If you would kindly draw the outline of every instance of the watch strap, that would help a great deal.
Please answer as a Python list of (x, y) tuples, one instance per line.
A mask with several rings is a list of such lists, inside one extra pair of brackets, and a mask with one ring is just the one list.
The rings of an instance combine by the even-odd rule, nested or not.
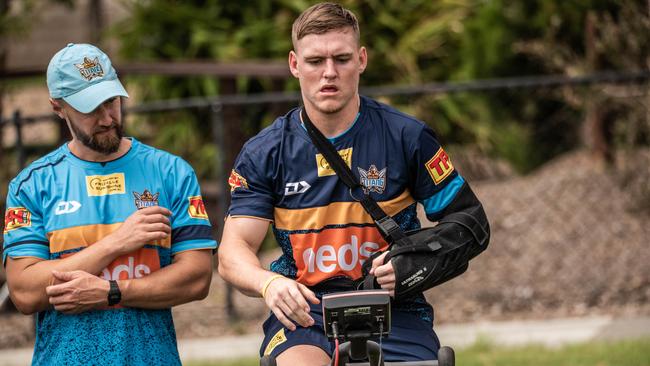
[(109, 284), (110, 286), (108, 294), (108, 305), (111, 306), (118, 304), (121, 300), (121, 292), (119, 288), (118, 284), (116, 280), (109, 280)]

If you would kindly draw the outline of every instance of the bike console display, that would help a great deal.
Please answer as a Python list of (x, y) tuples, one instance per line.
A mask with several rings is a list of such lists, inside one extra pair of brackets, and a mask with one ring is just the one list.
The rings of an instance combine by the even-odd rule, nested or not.
[(361, 290), (335, 293), (324, 295), (322, 299), (323, 319), (326, 336), (332, 340), (337, 336), (339, 339), (366, 338), (384, 336), (389, 334), (391, 321), (390, 314), (390, 297), (387, 290)]

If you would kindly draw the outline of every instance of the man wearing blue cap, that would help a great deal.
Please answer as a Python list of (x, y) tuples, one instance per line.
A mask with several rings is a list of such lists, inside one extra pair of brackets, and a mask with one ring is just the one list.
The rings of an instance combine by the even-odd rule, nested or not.
[(193, 168), (180, 158), (123, 136), (121, 97), (128, 97), (107, 55), (93, 45), (69, 44), (52, 57), (47, 72), (47, 82), (53, 111), (66, 122), (71, 130), (72, 140), (28, 166), (10, 183), (5, 215), (3, 260), (12, 299), (17, 308), (25, 314), (38, 313), (35, 348), (32, 364), (37, 365), (180, 365), (170, 307), (207, 297), (212, 272), (212, 251), (216, 246)]

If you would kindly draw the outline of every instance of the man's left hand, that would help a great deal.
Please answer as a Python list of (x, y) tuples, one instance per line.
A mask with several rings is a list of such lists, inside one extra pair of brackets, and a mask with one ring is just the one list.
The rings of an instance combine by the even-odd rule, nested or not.
[(393, 266), (391, 261), (385, 264), (384, 264), (384, 259), (388, 253), (387, 251), (373, 260), (371, 269), (370, 274), (375, 276), (378, 284), (384, 289), (389, 291), (390, 296), (394, 297), (395, 283), (395, 274)]
[(50, 304), (54, 306), (55, 310), (68, 314), (76, 314), (106, 306), (108, 305), (108, 292), (110, 287), (109, 282), (84, 271), (77, 270), (68, 272), (51, 271), (58, 284), (49, 286), (46, 289)]

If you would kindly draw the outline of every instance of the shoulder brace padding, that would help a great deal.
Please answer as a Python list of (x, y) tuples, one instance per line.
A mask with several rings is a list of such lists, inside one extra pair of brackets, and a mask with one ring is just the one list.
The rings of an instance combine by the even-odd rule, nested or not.
[[(393, 243), (388, 254), (385, 258), (385, 262), (392, 260), (396, 278), (395, 298), (399, 299), (416, 295), (423, 291), (443, 283), (467, 271), (469, 261), (487, 248), (490, 235), (489, 224), (482, 206), (466, 182), (454, 200), (445, 210), (436, 226), (407, 232), (406, 237)], [(374, 279), (367, 275), (361, 287), (365, 288), (379, 287)], [(370, 269), (372, 259), (369, 259), (364, 265), (364, 275)]]

